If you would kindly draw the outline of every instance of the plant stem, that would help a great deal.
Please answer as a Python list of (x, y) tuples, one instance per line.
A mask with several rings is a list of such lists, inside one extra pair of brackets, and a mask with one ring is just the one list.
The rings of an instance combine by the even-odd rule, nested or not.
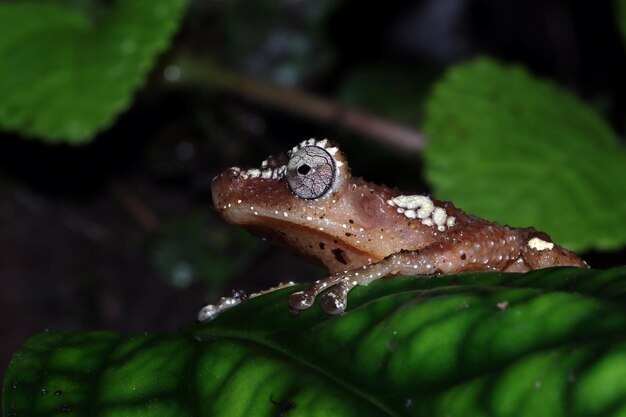
[(168, 69), (180, 70), (180, 82), (203, 87), (216, 88), (240, 95), (250, 100), (274, 107), (278, 109), (314, 119), (325, 123), (337, 125), (342, 128), (403, 150), (414, 151), (421, 151), (424, 147), (426, 141), (423, 135), (409, 127), (360, 110), (340, 105), (333, 101), (298, 90), (280, 86), (264, 81), (226, 71), (218, 67), (209, 61), (202, 61), (186, 56), (178, 56)]

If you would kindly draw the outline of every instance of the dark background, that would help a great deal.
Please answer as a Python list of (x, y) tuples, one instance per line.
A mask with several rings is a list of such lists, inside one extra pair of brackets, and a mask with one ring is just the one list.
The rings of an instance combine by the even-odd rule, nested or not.
[[(184, 87), (173, 88), (162, 82), (163, 69), (174, 51), (185, 50), (201, 57), (212, 56), (225, 68), (275, 82), (285, 82), (273, 72), (281, 59), (274, 50), (241, 48), (223, 24), (233, 16), (233, 10), (197, 0), (191, 6), (169, 52), (164, 54), (130, 109), (88, 146), (48, 146), (37, 140), (2, 134), (0, 147), (0, 378), (12, 353), (30, 336), (47, 329), (138, 331), (174, 330), (195, 320), (198, 308), (234, 287), (255, 290), (286, 280), (309, 280), (324, 273), (322, 269), (294, 257), (289, 251), (257, 241), (218, 220), (210, 203), (210, 180), (216, 173), (232, 165), (256, 165), (269, 154), (282, 151), (311, 136), (336, 138), (348, 154), (354, 174), (416, 191), (426, 191), (419, 158), (388, 145), (371, 142), (343, 130), (252, 102), (229, 92), (209, 93)], [(287, 9), (269, 32), (285, 26), (294, 28), (319, 49), (320, 58), (331, 52), (324, 65), (300, 73), (287, 84), (333, 99), (354, 69), (384, 64), (410, 69), (428, 86), (451, 65), (481, 55), (518, 63), (572, 91), (601, 112), (622, 138), (626, 127), (626, 55), (610, 1), (503, 1), (493, 0), (367, 1), (345, 0), (334, 5), (328, 15), (314, 25), (299, 24), (297, 8)], [(602, 268), (622, 264), (624, 252), (582, 254), (595, 267)], [(266, 16), (247, 17), (245, 2), (239, 2), (237, 25)], [(300, 1), (304, 8), (316, 0)]]

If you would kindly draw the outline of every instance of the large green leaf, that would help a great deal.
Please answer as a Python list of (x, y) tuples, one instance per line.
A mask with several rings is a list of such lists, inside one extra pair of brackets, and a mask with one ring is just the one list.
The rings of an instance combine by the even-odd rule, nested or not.
[(10, 1), (0, 3), (0, 107), (0, 128), (30, 136), (39, 137), (49, 142), (83, 143), (91, 139), (96, 132), (108, 126), (130, 103), (134, 90), (142, 84), (158, 52), (164, 49), (176, 28), (186, 4), (186, 0), (137, 0), (129, 1), (117, 0), (100, 16), (90, 17), (76, 10), (48, 1)]
[(626, 399), (626, 267), (605, 271), (569, 269), (542, 270), (522, 275), (490, 273), (389, 279), (358, 288), (350, 296), (350, 312), (338, 317), (324, 316), (317, 305), (294, 318), (287, 313), (286, 300), (291, 288), (246, 301), (207, 324), (194, 325), (178, 333), (125, 335), (110, 333), (44, 333), (32, 338), (14, 356), (5, 379), (3, 404), (5, 416), (59, 416), (70, 410), (74, 416), (402, 416), (592, 416), (625, 415)]
[(626, 244), (626, 152), (613, 131), (596, 112), (572, 95), (548, 82), (536, 79), (518, 66), (506, 67), (485, 58), (453, 68), (436, 86), (427, 104), (426, 131), (430, 141), (425, 154), (428, 176), (438, 197), (450, 200), (467, 211), (488, 219), (516, 226), (533, 226), (551, 234), (554, 239), (566, 247), (579, 250), (592, 248), (614, 249)]

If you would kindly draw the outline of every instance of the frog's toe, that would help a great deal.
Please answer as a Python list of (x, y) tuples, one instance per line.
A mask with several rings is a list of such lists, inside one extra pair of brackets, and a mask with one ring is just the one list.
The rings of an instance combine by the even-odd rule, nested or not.
[(315, 296), (307, 292), (303, 291), (299, 291), (292, 294), (289, 298), (289, 305), (292, 309), (299, 310), (303, 310), (308, 308), (312, 306), (315, 300)]
[(346, 297), (336, 293), (334, 290), (330, 290), (329, 292), (322, 297), (320, 304), (323, 311), (327, 314), (332, 315), (336, 315), (345, 312), (347, 305), (347, 299)]

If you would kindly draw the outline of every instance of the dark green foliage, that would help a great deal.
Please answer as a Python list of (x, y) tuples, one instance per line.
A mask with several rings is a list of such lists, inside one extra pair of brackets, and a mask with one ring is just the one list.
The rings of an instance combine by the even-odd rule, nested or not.
[(109, 416), (276, 416), (286, 408), (288, 416), (573, 416), (618, 415), (626, 410), (626, 267), (605, 271), (566, 269), (541, 270), (522, 275), (487, 273), (428, 278), (420, 277), (384, 280), (353, 291), (349, 313), (336, 317), (325, 316), (317, 306), (291, 318), (285, 303), (291, 288), (249, 300), (210, 323), (194, 325), (178, 333), (125, 336), (111, 333), (44, 333), (30, 339), (14, 357), (5, 380), (3, 404), (5, 416), (63, 415), (62, 409), (70, 409), (74, 416), (104, 415)]

